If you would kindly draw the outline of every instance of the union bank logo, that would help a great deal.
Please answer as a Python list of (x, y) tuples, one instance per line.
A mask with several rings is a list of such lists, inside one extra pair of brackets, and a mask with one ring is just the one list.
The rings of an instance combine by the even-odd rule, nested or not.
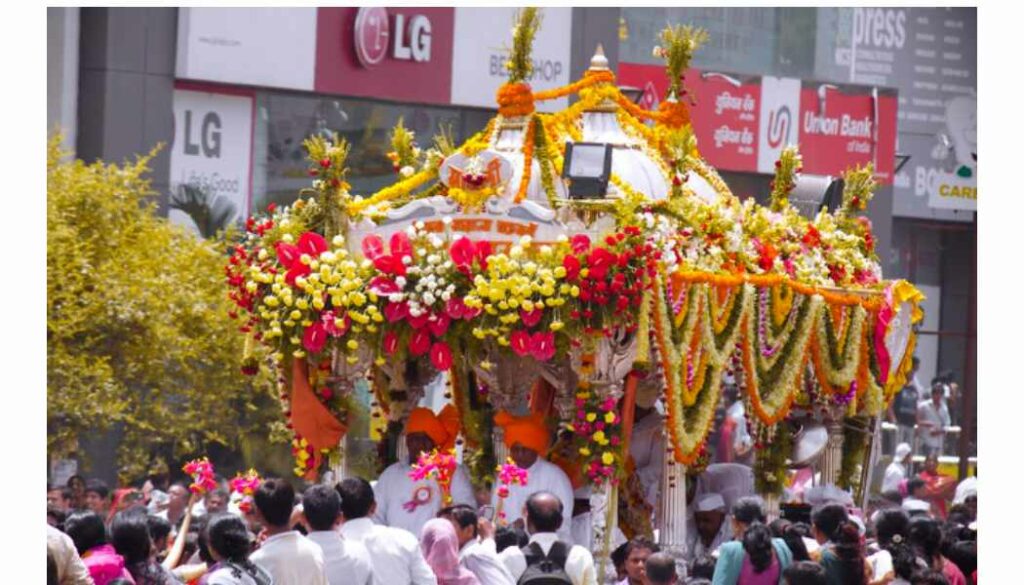
[(792, 114), (788, 105), (783, 105), (778, 108), (772, 110), (769, 114), (766, 138), (767, 143), (772, 149), (780, 148), (784, 145), (792, 142), (790, 139), (790, 132), (793, 125)]
[(385, 7), (363, 7), (358, 10), (354, 25), (353, 38), (357, 58), (362, 67), (369, 68), (379, 65), (388, 57), (397, 60), (420, 62), (429, 62), (431, 58), (431, 22), (427, 16), (420, 14), (410, 16), (402, 14), (389, 15)]

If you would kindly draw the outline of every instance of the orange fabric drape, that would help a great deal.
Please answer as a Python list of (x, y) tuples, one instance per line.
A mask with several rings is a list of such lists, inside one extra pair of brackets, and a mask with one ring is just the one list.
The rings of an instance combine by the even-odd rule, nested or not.
[(294, 359), (292, 369), (291, 420), (295, 432), (309, 443), (314, 449), (314, 462), (312, 476), (317, 472), (321, 458), (321, 449), (336, 448), (347, 429), (315, 396), (310, 385), (308, 375), (308, 365), (306, 359)]

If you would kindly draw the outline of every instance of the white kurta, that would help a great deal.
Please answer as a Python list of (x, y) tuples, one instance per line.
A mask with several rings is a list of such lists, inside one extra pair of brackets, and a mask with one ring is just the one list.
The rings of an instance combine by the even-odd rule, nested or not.
[(437, 579), (421, 552), (418, 538), (413, 536), (407, 531), (375, 524), (367, 517), (345, 521), (340, 528), (341, 535), (347, 541), (355, 541), (363, 544), (369, 553), (373, 569), (373, 585), (437, 585)]
[(629, 451), (634, 460), (636, 467), (636, 473), (644, 489), (645, 499), (652, 508), (657, 508), (664, 457), (666, 448), (663, 422), (656, 411), (636, 422), (630, 442)]
[(894, 491), (898, 490), (900, 482), (906, 479), (906, 469), (903, 464), (894, 461), (887, 466), (884, 476), (881, 488), (882, 492)]
[[(436, 481), (430, 480), (415, 482), (408, 476), (412, 466), (404, 462), (396, 462), (387, 468), (381, 475), (374, 488), (377, 507), (374, 519), (378, 523), (408, 531), (418, 539), (423, 525), (428, 521), (436, 517), (437, 513), (443, 506), (443, 498)], [(452, 479), (451, 490), (453, 504), (465, 504), (476, 507), (475, 499), (470, 481), (464, 466), (459, 464)]]
[(250, 555), (250, 560), (264, 569), (272, 576), (275, 584), (284, 585), (328, 585), (324, 567), (323, 553), (318, 545), (295, 530), (268, 537), (257, 550)]
[[(514, 485), (510, 487), (509, 497), (505, 500), (503, 510), (506, 516), (506, 521), (511, 524), (523, 516), (522, 512), (527, 500), (532, 494), (543, 491), (550, 492), (560, 499), (563, 505), (563, 521), (558, 532), (558, 538), (568, 543), (573, 544), (571, 533), (574, 497), (570, 480), (563, 470), (557, 466), (539, 457), (534, 464), (528, 469), (528, 484), (524, 486)], [(497, 507), (498, 499), (496, 489), (493, 498), (493, 504)]]
[(481, 540), (474, 539), (465, 544), (459, 552), (459, 558), (460, 564), (476, 576), (481, 585), (515, 585), (515, 580), (508, 569), (500, 559), (496, 550), (496, 545), (493, 539)]

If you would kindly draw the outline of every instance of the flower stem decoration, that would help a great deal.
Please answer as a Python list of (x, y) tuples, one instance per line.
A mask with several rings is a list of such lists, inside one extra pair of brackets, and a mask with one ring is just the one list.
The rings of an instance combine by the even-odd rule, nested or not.
[(455, 450), (442, 451), (434, 449), (430, 454), (422, 453), (408, 475), (414, 481), (423, 481), (427, 479), (432, 479), (436, 481), (442, 493), (444, 506), (452, 505), (451, 482), (457, 467), (456, 454)]
[(576, 417), (572, 424), (568, 427), (576, 441), (576, 450), (582, 461), (586, 476), (593, 485), (600, 486), (609, 480), (617, 484), (615, 475), (617, 466), (622, 460), (620, 435), (622, 419), (616, 410), (616, 400), (612, 397), (603, 398), (590, 391), (588, 382), (582, 381), (575, 396)]
[(678, 99), (686, 94), (682, 84), (684, 75), (695, 51), (708, 40), (708, 34), (706, 30), (688, 25), (669, 26), (662, 30), (659, 36), (661, 45), (654, 48), (654, 55), (665, 59), (669, 84), (666, 99)]
[(390, 138), (392, 149), (387, 156), (392, 163), (395, 171), (405, 177), (413, 176), (422, 150), (415, 144), (415, 133), (404, 127), (404, 118), (400, 117), (393, 129)]
[(335, 235), (344, 233), (345, 219), (341, 204), (349, 201), (348, 191), (350, 187), (346, 180), (348, 170), (345, 164), (350, 151), (350, 144), (334, 132), (329, 140), (322, 135), (314, 135), (302, 142), (308, 153), (309, 168), (308, 173), (314, 179), (312, 190), (306, 189), (301, 193), (315, 195), (311, 202), (315, 203), (310, 210), (309, 227), (330, 239)]
[(795, 187), (798, 176), (802, 169), (802, 158), (796, 145), (789, 145), (784, 148), (779, 158), (775, 163), (775, 175), (770, 185), (771, 192), (770, 197), (770, 209), (775, 212), (782, 212), (788, 205), (789, 194)]
[(194, 494), (201, 495), (209, 491), (217, 488), (217, 484), (214, 478), (214, 468), (206, 456), (202, 458), (190, 461), (183, 466), (183, 471), (192, 477), (193, 481), (189, 487), (190, 491)]
[(235, 478), (230, 481), (231, 491), (242, 495), (242, 500), (239, 505), (239, 509), (244, 513), (248, 514), (252, 512), (253, 508), (253, 497), (262, 480), (258, 474), (254, 469), (249, 469), (245, 475), (237, 474)]
[(874, 178), (873, 164), (869, 162), (863, 166), (858, 166), (845, 172), (843, 176), (844, 184), (840, 214), (849, 217), (866, 210), (868, 203), (873, 197), (877, 184)]
[(509, 75), (508, 84), (527, 82), (533, 73), (533, 66), (531, 56), (533, 43), (537, 32), (541, 25), (541, 15), (538, 7), (527, 7), (516, 12), (515, 23), (513, 29), (513, 40), (509, 58), (505, 65)]
[(497, 495), (499, 499), (496, 510), (496, 517), (501, 525), (506, 517), (506, 515), (503, 510), (504, 501), (510, 496), (510, 486), (515, 485), (519, 485), (524, 486), (528, 485), (529, 473), (526, 469), (520, 467), (515, 464), (512, 458), (507, 458), (506, 463), (497, 467), (498, 478), (500, 485), (497, 490)]

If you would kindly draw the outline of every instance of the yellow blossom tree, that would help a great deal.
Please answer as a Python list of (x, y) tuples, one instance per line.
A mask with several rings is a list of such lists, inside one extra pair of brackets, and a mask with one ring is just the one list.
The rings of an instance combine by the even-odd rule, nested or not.
[(123, 433), (118, 454), (119, 473), (127, 479), (143, 475), (157, 452), (175, 459), (202, 452), (214, 442), (234, 448), (249, 447), (249, 438), (265, 439), (270, 422), (279, 419), (272, 373), (265, 368), (254, 378), (240, 374), (243, 338), (229, 314), (223, 285), (226, 239), (203, 240), (157, 216), (147, 166), (156, 151), (121, 165), (73, 161), (59, 148), (59, 136), (49, 140), (47, 172), (47, 295), (48, 451), (57, 458), (77, 449), (80, 437), (117, 427)]

